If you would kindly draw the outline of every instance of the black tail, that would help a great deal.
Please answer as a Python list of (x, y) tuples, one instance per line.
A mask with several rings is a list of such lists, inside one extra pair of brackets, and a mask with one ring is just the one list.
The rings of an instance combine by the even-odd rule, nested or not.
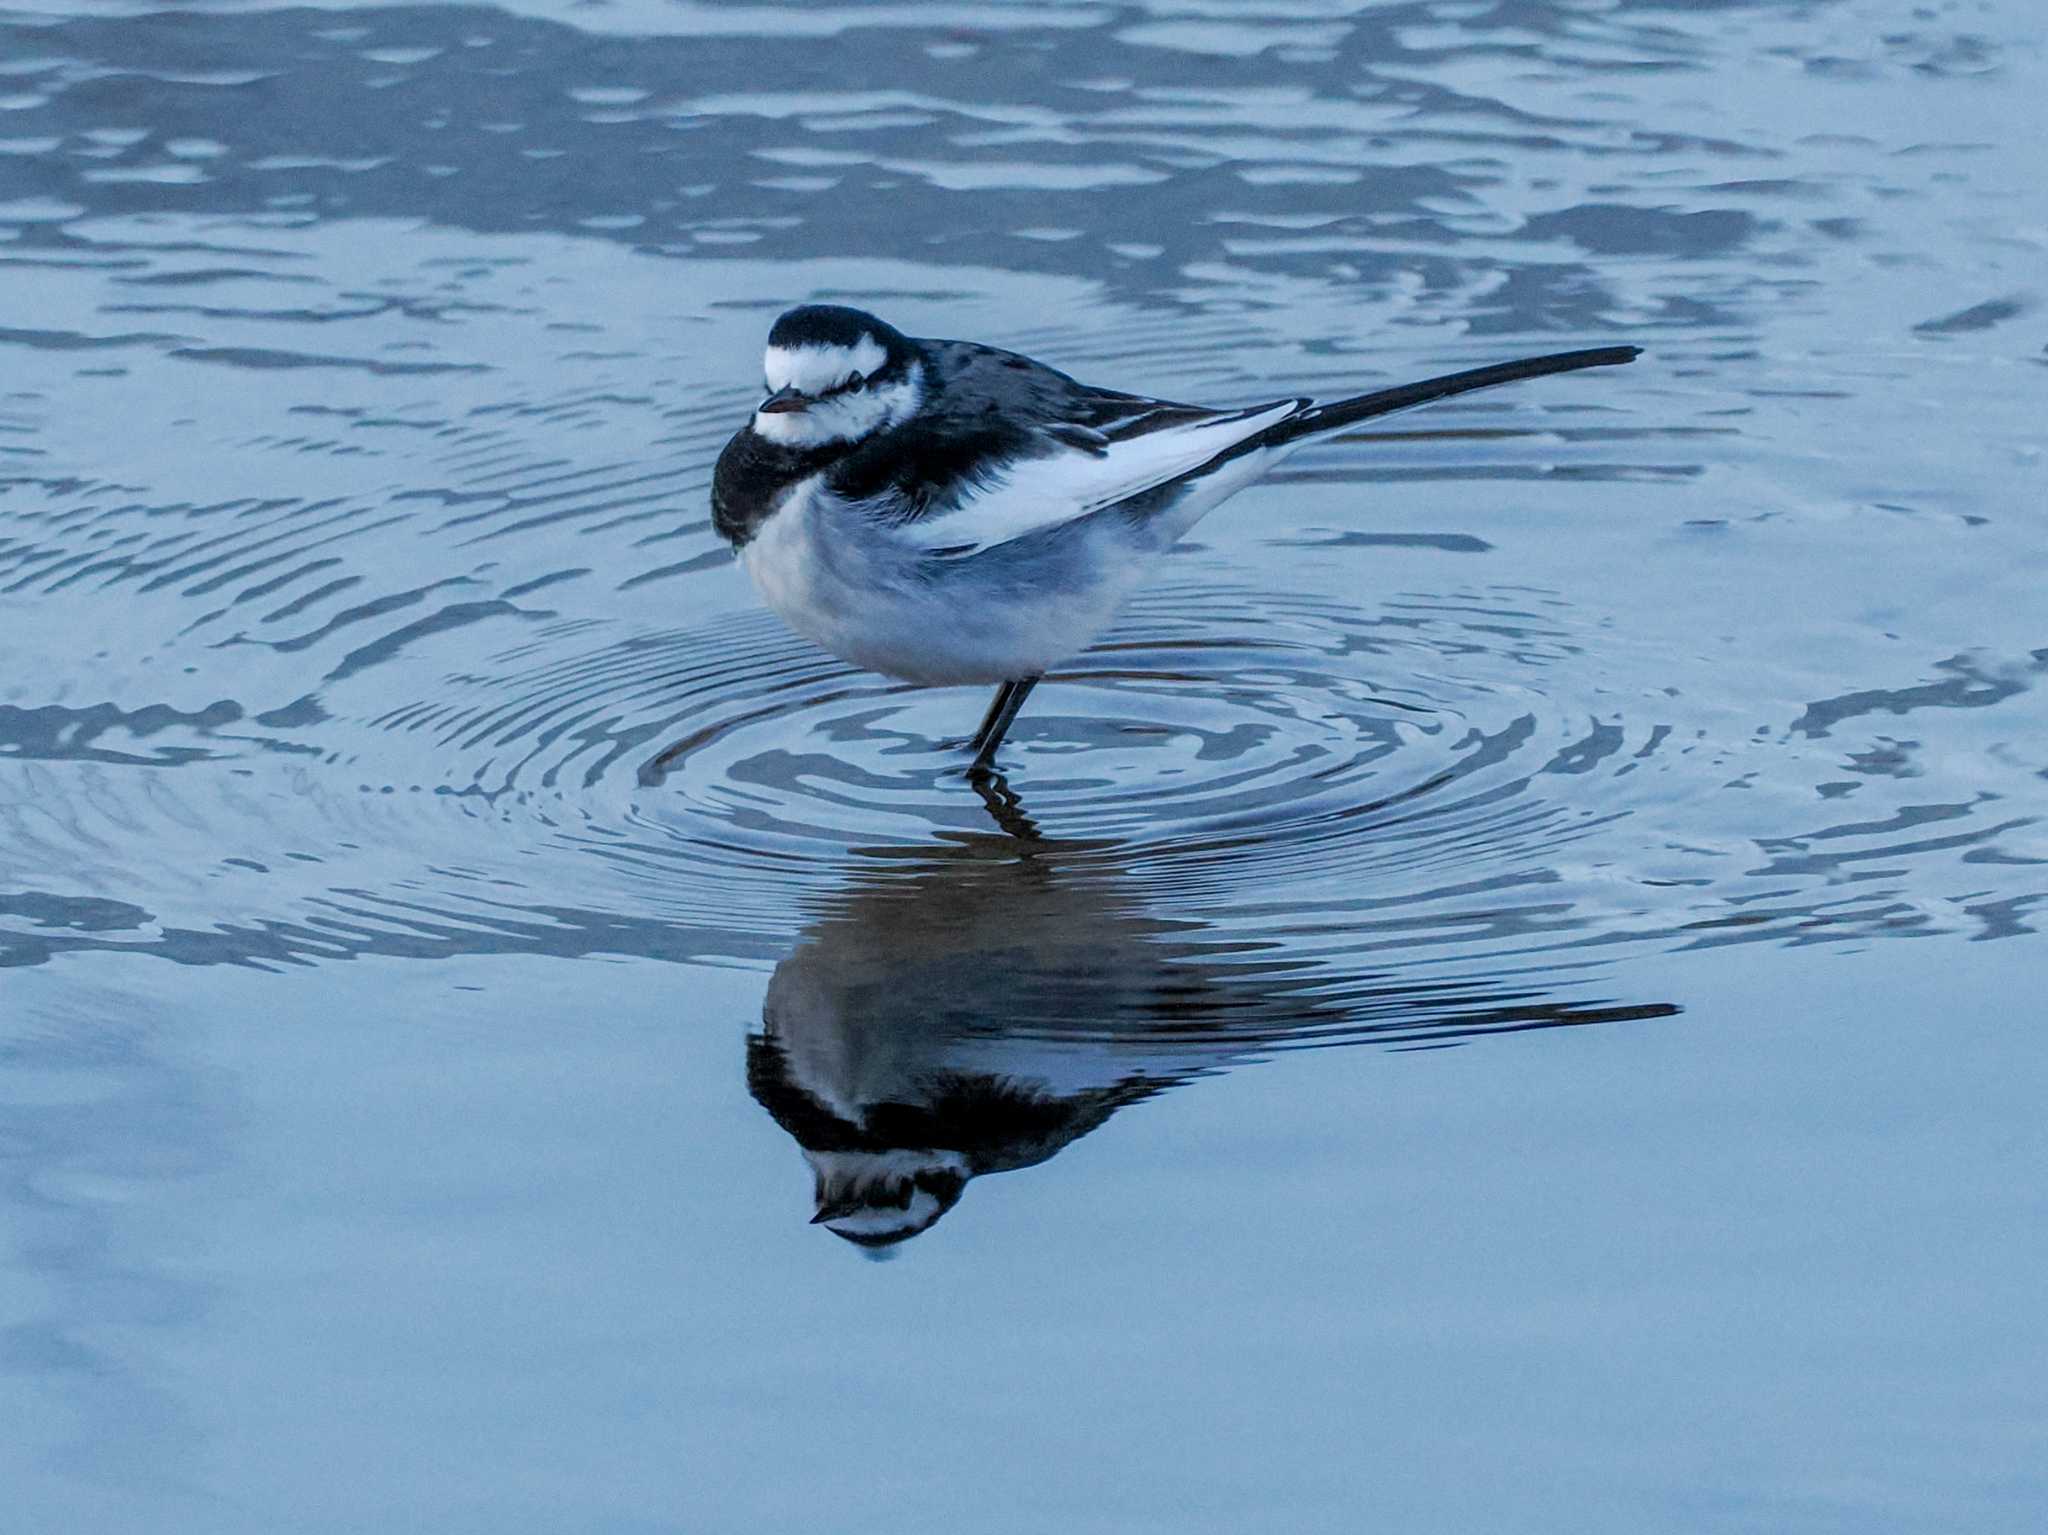
[(1269, 428), (1262, 436), (1264, 445), (1275, 446), (1304, 436), (1330, 431), (1364, 420), (1459, 394), (1544, 375), (1630, 363), (1642, 350), (1634, 346), (1618, 346), (1566, 352), (1473, 369), (1312, 407)]

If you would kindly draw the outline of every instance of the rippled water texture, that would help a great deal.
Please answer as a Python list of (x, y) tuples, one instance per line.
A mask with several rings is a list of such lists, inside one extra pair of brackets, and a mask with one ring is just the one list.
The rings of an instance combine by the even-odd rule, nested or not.
[[(0, 1273), (5, 1469), (45, 1528), (515, 1530), (1361, 1528), (1361, 1497), (1403, 1529), (2019, 1529), (2048, 1510), (2039, 1310), (2039, 924), (2048, 889), (2044, 32), (2028, 4), (1702, 3), (776, 5), (507, 5), (0, 9), (0, 1148), (13, 1249)], [(1103, 641), (1036, 692), (987, 795), (958, 772), (985, 698), (857, 673), (779, 627), (708, 525), (709, 464), (756, 397), (760, 340), (779, 307), (813, 296), (865, 305), (913, 332), (1000, 341), (1101, 384), (1218, 403), (1358, 390), (1541, 350), (1634, 341), (1639, 364), (1457, 400), (1321, 443), (1200, 526)], [(803, 1221), (851, 1238), (933, 1227), (878, 1269)], [(1968, 1252), (1953, 1291), (1905, 1253)], [(1641, 1282), (1595, 1301), (1598, 1252)]]

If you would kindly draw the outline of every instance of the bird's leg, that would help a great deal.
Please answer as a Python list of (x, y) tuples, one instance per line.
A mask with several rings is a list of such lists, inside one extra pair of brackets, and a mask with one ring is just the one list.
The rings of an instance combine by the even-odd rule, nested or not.
[(984, 718), (972, 737), (966, 744), (978, 753), (998, 727), (998, 721), (1002, 719), (1016, 683), (1005, 681), (999, 685)]
[(970, 774), (988, 773), (992, 768), (995, 756), (1024, 702), (1040, 680), (1036, 675), (1004, 682), (1000, 687), (981, 726), (970, 743), (976, 753), (969, 770)]

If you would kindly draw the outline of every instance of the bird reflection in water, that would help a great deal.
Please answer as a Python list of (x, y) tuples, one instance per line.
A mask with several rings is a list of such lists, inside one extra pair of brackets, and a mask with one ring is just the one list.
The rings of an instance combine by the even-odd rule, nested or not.
[(804, 932), (769, 982), (760, 1030), (747, 1041), (750, 1092), (798, 1144), (815, 1177), (815, 1223), (876, 1255), (933, 1227), (976, 1177), (1041, 1164), (1130, 1104), (1291, 1045), (1434, 1043), (1493, 1032), (1670, 1016), (1673, 1005), (1572, 1005), (1536, 997), (1530, 976), (1459, 980), (1441, 972), (1348, 974), (1206, 921), (1159, 915), (1149, 882), (1123, 870), (1108, 846), (1044, 840), (1024, 821), (1007, 835), (973, 835), (917, 849), (871, 850), (859, 875)]

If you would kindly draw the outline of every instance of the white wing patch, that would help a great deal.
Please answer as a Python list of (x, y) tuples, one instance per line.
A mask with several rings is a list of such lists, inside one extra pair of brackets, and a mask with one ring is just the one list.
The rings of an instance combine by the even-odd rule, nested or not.
[(1191, 473), (1222, 452), (1297, 412), (1306, 402), (1291, 400), (1115, 441), (1102, 450), (1066, 446), (1049, 455), (1020, 460), (985, 485), (966, 494), (957, 508), (903, 525), (898, 535), (915, 546), (960, 557), (1089, 515)]

